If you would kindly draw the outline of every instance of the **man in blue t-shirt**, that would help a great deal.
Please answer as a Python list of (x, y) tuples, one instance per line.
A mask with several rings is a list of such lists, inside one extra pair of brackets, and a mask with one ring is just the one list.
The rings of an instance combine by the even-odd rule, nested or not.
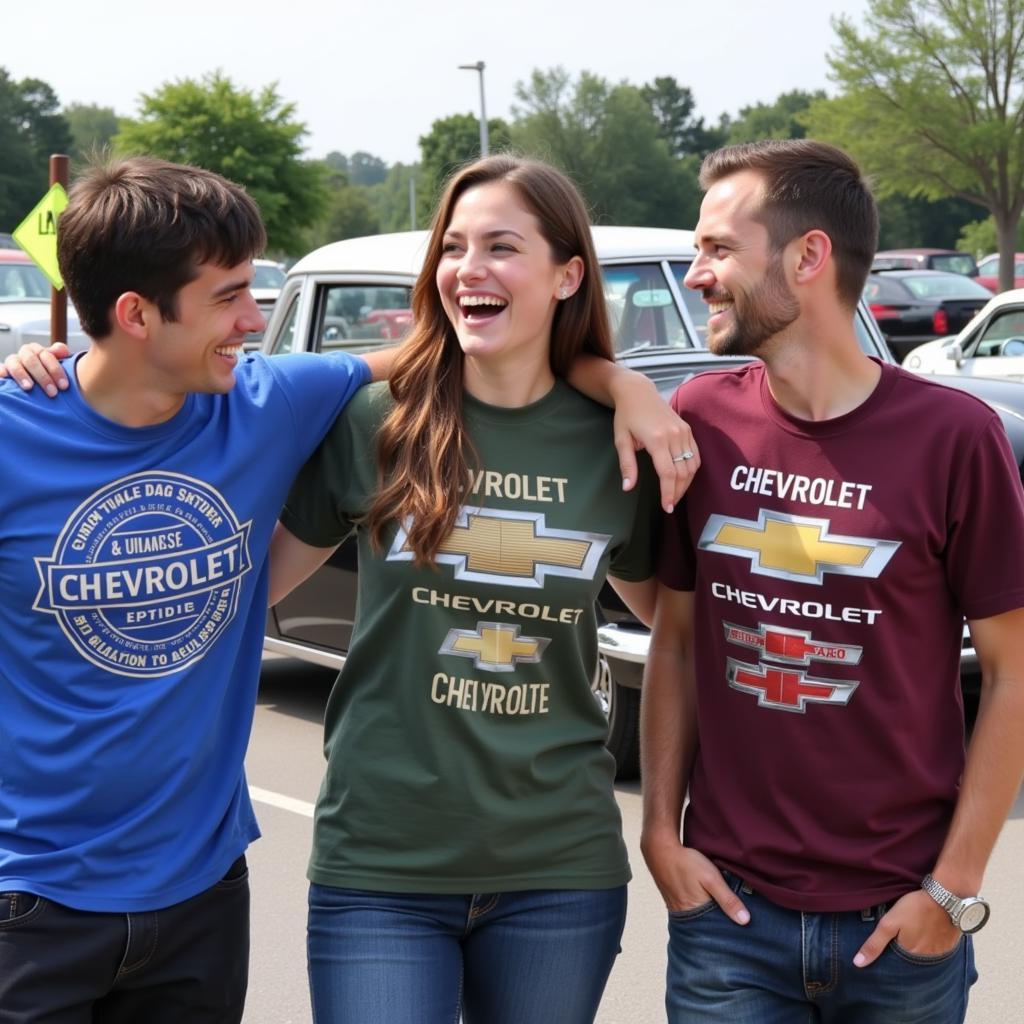
[(0, 634), (5, 639), (0, 681), (0, 1022), (61, 1021), (229, 1022), (241, 1020), (247, 980), (249, 896), (244, 851), (258, 833), (242, 769), (257, 691), (267, 594), (267, 548), (287, 487), (353, 392), (372, 376), (366, 361), (345, 356), (243, 357), (243, 337), (265, 325), (251, 293), (252, 260), (267, 241), (256, 207), (242, 189), (213, 173), (147, 159), (135, 159), (91, 171), (73, 187), (58, 238), (60, 269), (92, 346), (67, 366), (68, 394), (59, 402), (0, 380)]

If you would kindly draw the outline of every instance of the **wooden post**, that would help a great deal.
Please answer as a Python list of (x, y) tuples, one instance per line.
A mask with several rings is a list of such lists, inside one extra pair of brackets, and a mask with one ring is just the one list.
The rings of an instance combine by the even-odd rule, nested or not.
[[(67, 294), (66, 289), (58, 289), (51, 287), (51, 325), (50, 334), (51, 342), (67, 342)], [(61, 154), (52, 154), (49, 159), (49, 182), (51, 187), (55, 184), (60, 184), (67, 190), (69, 182), (69, 156)]]

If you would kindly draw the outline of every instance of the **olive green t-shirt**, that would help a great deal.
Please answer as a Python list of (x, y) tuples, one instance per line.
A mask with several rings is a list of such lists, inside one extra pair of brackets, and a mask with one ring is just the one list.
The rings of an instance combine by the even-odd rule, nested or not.
[[(613, 788), (614, 764), (604, 745), (607, 724), (589, 685), (597, 660), (594, 602), (607, 572), (627, 580), (647, 579), (653, 572), (652, 539), (657, 506), (648, 462), (639, 489), (623, 494), (609, 412), (559, 381), (543, 399), (522, 409), (497, 408), (465, 396), (464, 419), (479, 460), (468, 499), (434, 567), (415, 568), (396, 523), (384, 550), (376, 555), (359, 529), (358, 607), (350, 652), (326, 707), (327, 770), (317, 805), (309, 879), (328, 886), (398, 892), (469, 893), (544, 888), (610, 888), (627, 882), (629, 870)], [(374, 434), (391, 401), (385, 386), (372, 386), (356, 394), (296, 481), (281, 519), (290, 531), (310, 545), (329, 546), (342, 541), (366, 507), (376, 485)]]

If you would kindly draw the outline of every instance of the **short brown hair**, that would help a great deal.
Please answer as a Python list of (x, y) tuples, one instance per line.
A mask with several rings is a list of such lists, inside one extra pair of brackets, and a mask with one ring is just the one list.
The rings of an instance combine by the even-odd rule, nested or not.
[(705, 190), (730, 175), (750, 169), (761, 174), (766, 182), (759, 220), (766, 226), (772, 245), (779, 250), (801, 234), (817, 229), (825, 232), (831, 240), (837, 271), (837, 283), (840, 299), (852, 309), (861, 296), (878, 242), (878, 211), (874, 197), (857, 164), (848, 154), (833, 146), (812, 139), (768, 140), (722, 148), (707, 155), (700, 170), (700, 184)]
[(241, 187), (208, 170), (142, 157), (135, 157), (92, 167), (76, 180), (70, 192), (69, 202), (58, 223), (58, 258), (60, 270), (84, 332), (92, 338), (104, 338), (112, 331), (111, 310), (119, 295), (133, 290), (156, 304), (164, 321), (176, 321), (178, 291), (197, 276), (199, 265), (209, 262), (229, 268), (261, 254), (267, 237), (255, 203)]

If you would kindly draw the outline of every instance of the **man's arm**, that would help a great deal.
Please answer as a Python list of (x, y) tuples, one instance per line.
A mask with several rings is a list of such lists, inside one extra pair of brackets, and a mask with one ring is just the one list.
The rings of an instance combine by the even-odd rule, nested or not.
[(716, 866), (699, 851), (684, 847), (680, 839), (681, 815), (697, 746), (696, 691), (693, 650), (694, 593), (674, 590), (658, 583), (653, 628), (644, 676), (641, 706), (641, 756), (643, 787), (643, 825), (640, 846), (648, 866), (669, 910), (691, 909), (714, 898), (728, 916), (741, 925), (749, 922), (749, 913), (731, 889)]
[[(957, 896), (977, 896), (991, 852), (1019, 790), (1024, 772), (1024, 608), (968, 623), (982, 672), (981, 696), (959, 794), (948, 834), (932, 872), (937, 881)], [(873, 962), (891, 940), (897, 937), (901, 946), (914, 953), (937, 954), (952, 949), (960, 934), (945, 912), (926, 892), (918, 890), (895, 902), (853, 961), (860, 967)]]
[(370, 367), (373, 381), (375, 382), (389, 379), (396, 354), (398, 350), (397, 346), (390, 347), (364, 352), (359, 354)]
[(336, 549), (338, 545), (324, 548), (311, 546), (300, 540), (279, 522), (275, 527), (269, 550), (269, 606), (273, 606), (320, 567)]
[[(595, 401), (615, 409), (614, 443), (618, 452), (624, 490), (630, 490), (639, 477), (635, 450), (642, 448), (647, 450), (660, 480), (662, 506), (669, 514), (689, 485), (700, 464), (699, 452), (689, 427), (659, 395), (653, 382), (645, 376), (606, 359), (590, 355), (576, 357), (567, 378), (570, 385)], [(691, 458), (680, 458), (683, 452), (693, 453)]]

